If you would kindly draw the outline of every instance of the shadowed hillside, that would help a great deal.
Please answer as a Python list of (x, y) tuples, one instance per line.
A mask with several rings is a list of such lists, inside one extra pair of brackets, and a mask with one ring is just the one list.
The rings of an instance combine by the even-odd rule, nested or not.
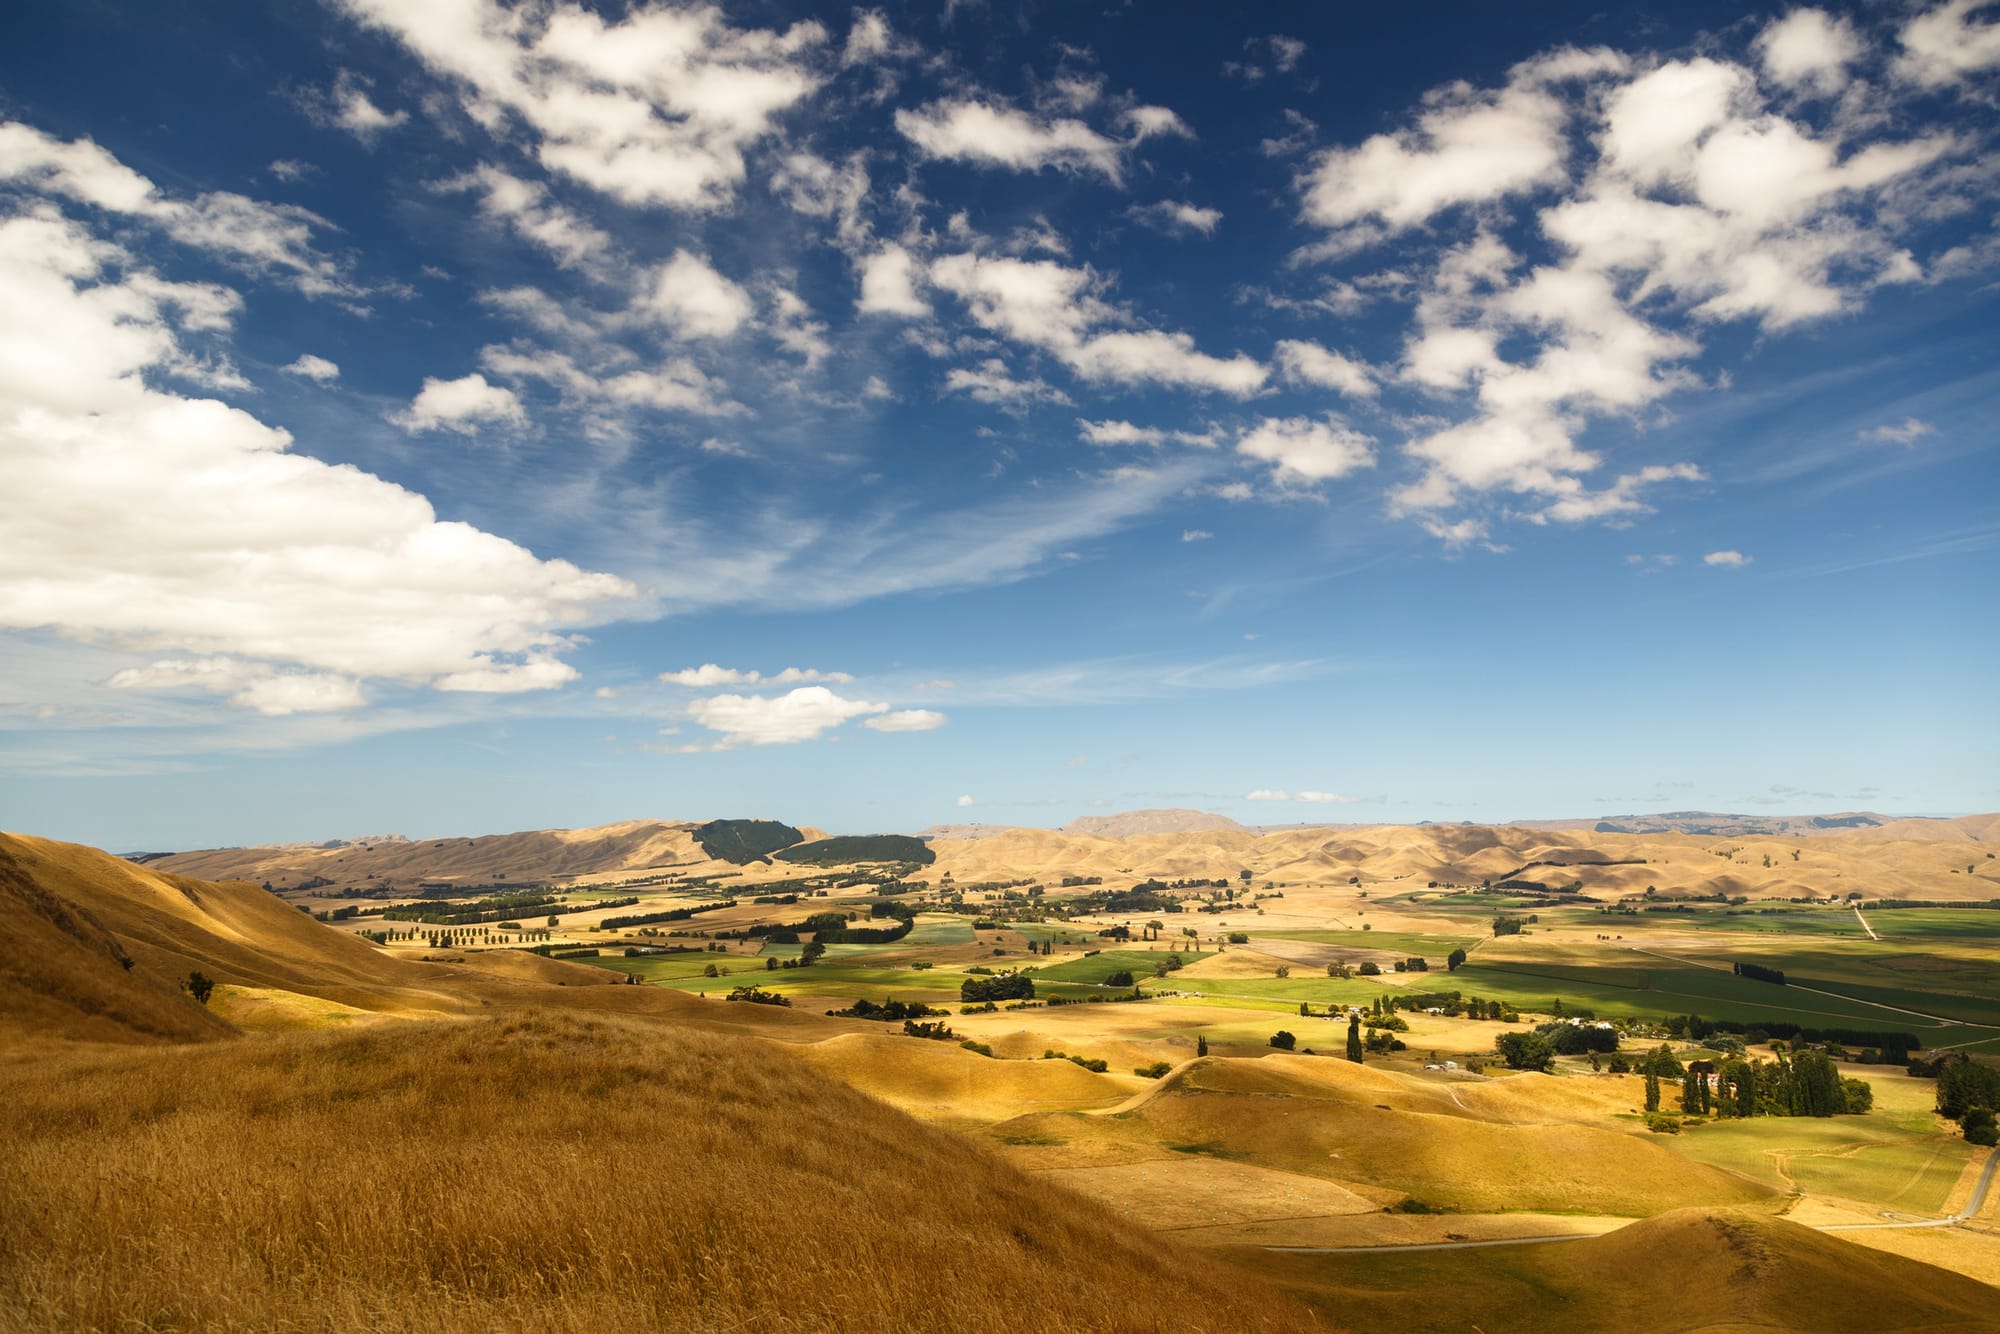
[(780, 1050), (603, 1016), (548, 1014), (247, 1040), (174, 1051), (86, 1051), (0, 1072), (0, 1325), (20, 1328), (147, 1327), (557, 1330), (637, 1328), (1056, 1330), (1279, 1330), (1311, 1327), (1312, 1317), (1273, 1291), (1129, 1226), (1110, 1211), (1047, 1185), (812, 1071)]
[(1594, 1238), (1549, 1245), (1346, 1255), (1244, 1252), (1240, 1261), (1287, 1285), (1357, 1332), (1434, 1331), (1537, 1334), (1550, 1330), (1617, 1330), (1633, 1334), (1692, 1334), (1696, 1331), (1809, 1331), (1844, 1334), (1917, 1329), (1945, 1334), (1982, 1334), (1995, 1328), (1995, 1289), (1931, 1265), (1859, 1247), (1784, 1220), (1703, 1209), (1683, 1209)]

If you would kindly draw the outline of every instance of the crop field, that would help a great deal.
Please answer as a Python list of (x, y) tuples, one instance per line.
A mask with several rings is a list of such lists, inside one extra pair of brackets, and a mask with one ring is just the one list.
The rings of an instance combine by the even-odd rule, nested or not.
[[(1137, 980), (1143, 981), (1151, 978), (1154, 970), (1167, 956), (1168, 951), (1157, 952), (1145, 950), (1107, 949), (1089, 957), (1078, 957), (1050, 965), (1034, 967), (1038, 988), (1043, 980), (1086, 983), (1101, 985), (1104, 978), (1120, 971), (1130, 972)], [(1205, 952), (1181, 952), (1182, 963), (1189, 964), (1211, 956)]]
[(1401, 955), (1423, 957), (1440, 969), (1451, 950), (1473, 946), (1483, 937), (1477, 934), (1447, 935), (1380, 930), (1357, 930), (1337, 931), (1276, 929), (1248, 931), (1253, 942), (1262, 939), (1283, 939), (1393, 952)]

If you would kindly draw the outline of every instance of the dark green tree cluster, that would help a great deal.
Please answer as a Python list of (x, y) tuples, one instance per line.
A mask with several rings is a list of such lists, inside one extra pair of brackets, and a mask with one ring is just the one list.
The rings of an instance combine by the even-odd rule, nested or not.
[(1959, 1122), (1965, 1137), (1971, 1143), (1990, 1146), (2000, 1143), (2000, 1121), (1996, 1121), (1996, 1109), (2000, 1109), (2000, 1069), (1974, 1062), (1961, 1053), (1938, 1061), (1936, 1106), (1939, 1114)]
[(1035, 994), (1034, 980), (1025, 974), (1009, 972), (987, 977), (968, 977), (961, 985), (961, 1002), (980, 1002), (1025, 999), (1032, 999)]

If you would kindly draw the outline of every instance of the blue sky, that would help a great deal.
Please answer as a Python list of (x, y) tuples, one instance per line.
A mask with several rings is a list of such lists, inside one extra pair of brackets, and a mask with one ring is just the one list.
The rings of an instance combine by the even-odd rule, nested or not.
[(1956, 812), (2000, 807), (1995, 660), (1999, 6), (1968, 1), (1828, 8), (1482, 6), (1422, 11), (1204, 6), (606, 7), (332, 0), (322, 5), (46, 5), (0, 22), (0, 824), (124, 849), (755, 814), (857, 832), (963, 821), (1054, 825), (1089, 810), (1191, 804), (1255, 823), (1487, 820), (1688, 808)]

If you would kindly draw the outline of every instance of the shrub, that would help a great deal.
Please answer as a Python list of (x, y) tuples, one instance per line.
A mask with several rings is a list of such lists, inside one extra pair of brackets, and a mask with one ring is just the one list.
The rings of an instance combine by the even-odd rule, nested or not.
[(1134, 986), (1133, 974), (1128, 970), (1121, 969), (1106, 977), (1102, 985), (1109, 987), (1117, 987), (1122, 988)]
[(1172, 1068), (1171, 1063), (1163, 1060), (1145, 1066), (1135, 1067), (1134, 1073), (1142, 1078), (1157, 1079), (1164, 1077)]
[(1269, 1046), (1281, 1050), (1290, 1051), (1296, 1048), (1296, 1036), (1288, 1031), (1280, 1030), (1269, 1038)]
[(765, 991), (754, 986), (740, 986), (731, 990), (725, 998), (726, 1000), (784, 1007), (790, 1007), (791, 1001), (781, 994)]
[(966, 1039), (959, 1044), (962, 1049), (968, 1050), (989, 1058), (993, 1058), (994, 1054), (990, 1045), (973, 1039)]
[(184, 985), (189, 994), (200, 1004), (206, 1007), (216, 983), (198, 970), (190, 973)]
[(1228, 943), (1241, 945), (1249, 943), (1249, 938), (1247, 933), (1239, 931), (1229, 932), (1226, 938)]
[(1680, 1133), (1682, 1123), (1679, 1117), (1662, 1113), (1647, 1115), (1646, 1122), (1648, 1130), (1656, 1134), (1676, 1134)]

